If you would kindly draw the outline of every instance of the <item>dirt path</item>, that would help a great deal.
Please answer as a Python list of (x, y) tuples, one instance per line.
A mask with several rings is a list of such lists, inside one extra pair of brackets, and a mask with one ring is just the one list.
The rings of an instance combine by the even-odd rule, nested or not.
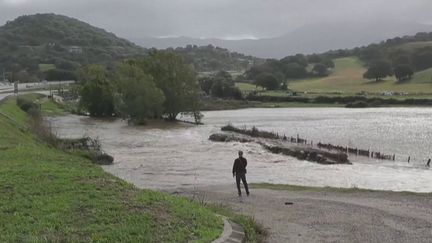
[(251, 196), (241, 203), (236, 194), (234, 185), (200, 188), (196, 191), (188, 190), (180, 191), (181, 195), (190, 196), (194, 195), (215, 203), (222, 203), (240, 213), (252, 216), (269, 230), (270, 235), (266, 241), (271, 242), (401, 242), (432, 242), (432, 197), (399, 193), (375, 192), (356, 192), (352, 193), (330, 192), (298, 191), (280, 191), (264, 189), (251, 189)]

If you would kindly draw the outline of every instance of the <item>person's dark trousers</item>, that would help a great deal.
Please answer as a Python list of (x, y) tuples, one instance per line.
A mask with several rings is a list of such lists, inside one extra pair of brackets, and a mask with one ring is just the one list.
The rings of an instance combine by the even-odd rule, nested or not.
[(246, 173), (236, 173), (236, 180), (239, 197), (241, 194), (240, 180), (241, 180), (245, 188), (247, 196), (248, 194), (249, 196), (249, 192), (248, 185), (246, 179)]

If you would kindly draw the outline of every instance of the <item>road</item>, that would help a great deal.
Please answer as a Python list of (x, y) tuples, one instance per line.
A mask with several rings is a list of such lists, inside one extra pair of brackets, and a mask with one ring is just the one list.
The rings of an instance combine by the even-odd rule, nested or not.
[[(51, 86), (64, 85), (66, 86), (70, 84), (75, 83), (75, 81), (49, 81), (51, 82), (43, 83), (22, 83), (18, 84), (19, 93), (39, 93), (47, 95), (49, 95), (49, 91), (47, 89)], [(3, 84), (5, 83), (0, 83), (0, 100), (4, 99), (6, 97), (14, 94), (14, 88), (13, 84), (9, 85)]]
[[(41, 83), (42, 82), (34, 83), (19, 83), (17, 88), (21, 91), (39, 89), (49, 89), (49, 86), (68, 85), (76, 82), (74, 81), (49, 81), (51, 82)], [(0, 93), (4, 93), (8, 92), (9, 93), (13, 93), (14, 89), (14, 88), (13, 84), (9, 84), (1, 83), (0, 81)]]
[(247, 198), (241, 203), (236, 195), (236, 190), (234, 185), (201, 188), (194, 191), (179, 191), (180, 195), (191, 197), (194, 195), (200, 199), (213, 203), (226, 205), (236, 212), (252, 216), (266, 227), (270, 233), (267, 242), (402, 242), (432, 242), (432, 196), (419, 195), (402, 193), (380, 192), (355, 192), (351, 193), (333, 192), (299, 191), (278, 191), (266, 189), (251, 190), (251, 196)]

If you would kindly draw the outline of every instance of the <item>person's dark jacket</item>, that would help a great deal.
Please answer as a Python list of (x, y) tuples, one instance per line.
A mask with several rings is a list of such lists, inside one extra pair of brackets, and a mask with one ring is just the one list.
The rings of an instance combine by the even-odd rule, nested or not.
[(247, 161), (245, 158), (237, 158), (234, 162), (233, 168), (232, 172), (234, 173), (232, 174), (241, 173), (246, 173)]

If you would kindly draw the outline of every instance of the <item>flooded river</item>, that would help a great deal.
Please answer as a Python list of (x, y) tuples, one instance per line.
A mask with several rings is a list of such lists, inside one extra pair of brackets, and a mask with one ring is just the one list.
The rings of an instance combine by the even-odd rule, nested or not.
[[(71, 115), (51, 118), (55, 132), (61, 137), (73, 137), (88, 136), (97, 137), (101, 140), (104, 150), (115, 157), (114, 165), (104, 166), (105, 170), (142, 188), (163, 189), (234, 183), (231, 172), (233, 160), (238, 150), (243, 150), (248, 161), (248, 182), (261, 182), (315, 186), (351, 187), (402, 191), (432, 192), (432, 170), (426, 169), (424, 165), (429, 157), (432, 157), (432, 108), (386, 108), (364, 109), (324, 108), (278, 108), (276, 109), (251, 109), (204, 112), (203, 126), (195, 126), (169, 123), (153, 124), (143, 127), (129, 126), (126, 122), (119, 120), (100, 120)], [(362, 157), (351, 156), (354, 165), (321, 165), (285, 156), (270, 154), (255, 144), (227, 143), (215, 143), (208, 140), (210, 133), (220, 132), (220, 127), (229, 123), (238, 126), (256, 126), (260, 129), (278, 132), (290, 136), (298, 135), (309, 140), (374, 150), (396, 155), (396, 161), (379, 161)], [(411, 163), (407, 163), (407, 156), (411, 156)]]

